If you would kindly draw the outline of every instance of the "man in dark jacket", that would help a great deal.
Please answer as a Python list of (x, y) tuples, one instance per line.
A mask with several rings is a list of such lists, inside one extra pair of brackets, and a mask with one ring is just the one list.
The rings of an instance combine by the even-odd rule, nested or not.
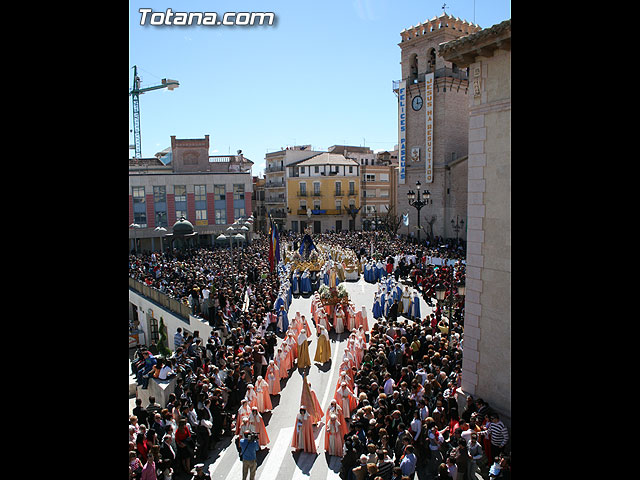
[(457, 467), (458, 477), (461, 478), (467, 478), (467, 473), (469, 469), (470, 458), (467, 449), (466, 443), (462, 441), (451, 452), (450, 456), (454, 458)]
[(397, 321), (398, 307), (398, 301), (394, 299), (394, 302), (389, 309), (389, 320), (394, 323)]
[(161, 461), (160, 462), (162, 472), (170, 468), (175, 469), (176, 457), (176, 453), (173, 449), (171, 445), (172, 437), (168, 434), (162, 437), (162, 442), (160, 448)]
[(346, 450), (344, 457), (342, 458), (340, 474), (339, 474), (342, 480), (349, 480), (351, 471), (357, 464), (359, 456), (355, 449), (353, 447), (351, 440), (346, 440), (345, 444)]
[(142, 398), (136, 398), (136, 406), (131, 413), (136, 416), (138, 420), (138, 424), (142, 424), (148, 427), (148, 414), (146, 409), (142, 405)]

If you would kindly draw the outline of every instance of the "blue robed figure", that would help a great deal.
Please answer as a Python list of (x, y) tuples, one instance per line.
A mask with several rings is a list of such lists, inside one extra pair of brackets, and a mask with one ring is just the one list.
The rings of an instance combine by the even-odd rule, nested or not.
[(299, 250), (299, 254), (304, 258), (308, 258), (312, 250), (317, 250), (310, 235), (307, 232), (304, 236), (301, 242), (301, 245)]
[(372, 312), (375, 319), (382, 317), (381, 299), (380, 298), (376, 293), (375, 295), (373, 307)]
[(386, 271), (382, 262), (378, 262), (376, 266), (376, 280), (379, 280), (385, 277), (386, 277)]
[(373, 271), (372, 267), (370, 263), (366, 263), (364, 266), (364, 273), (365, 281), (371, 283), (375, 282), (375, 275), (373, 275)]
[(411, 317), (416, 320), (420, 320), (421, 318), (420, 305), (420, 298), (419, 296), (414, 294), (412, 298), (410, 309), (410, 313)]
[(300, 284), (301, 293), (311, 293), (312, 290), (309, 272), (308, 270), (305, 270), (302, 275), (301, 277)]
[(277, 316), (278, 320), (277, 321), (277, 326), (280, 332), (285, 332), (289, 329), (288, 314), (283, 307), (282, 309), (278, 310)]
[(286, 306), (284, 300), (281, 296), (278, 296), (274, 304), (274, 311), (275, 311), (277, 315), (279, 311), (281, 306), (285, 306), (286, 309)]
[(392, 292), (394, 280), (393, 277), (390, 277), (386, 279), (385, 284), (388, 292)]
[(389, 314), (390, 307), (393, 305), (394, 301), (393, 296), (391, 295), (389, 295), (386, 300), (386, 301), (384, 305), (384, 315), (386, 318)]
[(299, 270), (296, 269), (293, 275), (292, 276), (292, 288), (293, 294), (299, 294), (300, 282), (300, 277)]

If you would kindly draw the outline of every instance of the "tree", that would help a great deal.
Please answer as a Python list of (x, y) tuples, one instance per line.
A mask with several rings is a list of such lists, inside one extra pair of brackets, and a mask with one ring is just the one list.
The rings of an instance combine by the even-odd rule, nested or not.
[(171, 354), (171, 350), (168, 347), (167, 332), (167, 328), (164, 322), (163, 318), (161, 316), (159, 326), (159, 335), (158, 350), (161, 355), (167, 357)]
[(395, 206), (390, 209), (388, 209), (382, 218), (382, 221), (387, 231), (395, 236), (402, 222), (402, 216), (397, 214), (395, 210)]
[(437, 218), (437, 216), (433, 215), (428, 221), (425, 216), (425, 218), (426, 222), (429, 227), (429, 231), (427, 231), (423, 226), (422, 228), (425, 233), (428, 237), (428, 238), (430, 242), (433, 238), (433, 225), (435, 222)]

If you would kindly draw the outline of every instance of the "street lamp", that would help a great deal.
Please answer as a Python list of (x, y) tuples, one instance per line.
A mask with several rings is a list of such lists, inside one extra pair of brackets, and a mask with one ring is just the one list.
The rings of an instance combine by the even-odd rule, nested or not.
[(421, 196), (420, 192), (421, 186), (421, 182), (417, 180), (416, 185), (417, 193), (410, 189), (407, 193), (408, 201), (409, 205), (417, 209), (418, 225), (418, 244), (420, 244), (420, 232), (421, 228), (420, 223), (420, 210), (426, 205), (427, 205), (433, 202), (430, 199), (430, 192), (427, 190), (423, 191)]
[(163, 239), (164, 237), (162, 232), (166, 232), (167, 231), (166, 228), (162, 227), (163, 226), (159, 226), (154, 229), (156, 232), (160, 232), (160, 242), (161, 240), (160, 251), (162, 252), (164, 251), (163, 246)]
[[(448, 319), (448, 332), (447, 336), (448, 340), (448, 348), (450, 354), (452, 349), (451, 339), (453, 327), (453, 319), (454, 293), (453, 291), (446, 297), (446, 286), (439, 284), (435, 287), (436, 299), (438, 300), (438, 304), (444, 307), (448, 307), (449, 312)], [(464, 299), (466, 289), (464, 280), (462, 280), (456, 284), (458, 296)]]
[(456, 219), (455, 224), (453, 219), (451, 220), (451, 224), (453, 229), (456, 233), (456, 244), (458, 244), (458, 236), (459, 232), (463, 227), (464, 223), (464, 219), (459, 219), (459, 215), (456, 215)]
[(241, 259), (240, 252), (240, 241), (245, 239), (244, 235), (240, 233), (235, 234), (237, 235), (232, 236), (237, 239), (237, 243), (236, 254), (237, 258), (238, 268), (240, 268)]
[(134, 249), (136, 256), (137, 254), (137, 237), (136, 230), (142, 227), (140, 225), (136, 223), (133, 223), (129, 225), (129, 228), (133, 228), (134, 230)]

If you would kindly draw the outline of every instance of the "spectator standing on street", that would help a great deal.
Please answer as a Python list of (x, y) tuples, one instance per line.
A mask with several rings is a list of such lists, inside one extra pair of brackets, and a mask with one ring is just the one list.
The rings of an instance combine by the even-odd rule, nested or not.
[(453, 457), (449, 456), (448, 456), (446, 460), (446, 465), (448, 474), (451, 478), (453, 480), (466, 480), (465, 478), (460, 475), (459, 476), (458, 470), (455, 459)]
[(455, 463), (457, 467), (458, 477), (456, 477), (460, 480), (465, 480), (467, 477), (469, 469), (470, 459), (466, 444), (463, 440), (458, 446), (453, 449), (452, 453)]
[(477, 433), (472, 433), (469, 441), (467, 444), (467, 450), (469, 454), (470, 459), (469, 463), (468, 480), (475, 480), (475, 473), (479, 467), (483, 472), (485, 465), (485, 458), (484, 453), (481, 446), (477, 441)]
[(136, 405), (132, 412), (134, 416), (136, 416), (138, 420), (138, 425), (144, 425), (148, 426), (148, 419), (147, 421), (148, 415), (147, 411), (142, 405), (142, 399), (137, 397), (135, 401)]
[(159, 446), (154, 446), (149, 453), (147, 460), (142, 470), (140, 480), (157, 480), (156, 462), (159, 458)]
[(400, 467), (403, 475), (408, 476), (412, 480), (414, 476), (416, 467), (417, 459), (414, 453), (414, 447), (411, 445), (407, 445), (406, 450), (405, 448), (406, 453), (402, 459), (400, 463)]
[(146, 408), (148, 425), (151, 426), (151, 424), (154, 420), (156, 412), (160, 412), (162, 410), (162, 406), (156, 402), (155, 396), (149, 396), (149, 403)]
[(504, 450), (509, 438), (508, 431), (503, 422), (499, 419), (499, 415), (494, 412), (490, 416), (490, 421), (487, 425), (487, 431), (490, 435), (491, 447), (491, 455), (495, 457), (500, 455)]
[(182, 334), (182, 328), (178, 327), (176, 332), (174, 336), (174, 351), (176, 350), (184, 344), (184, 338)]
[(178, 425), (178, 428), (175, 434), (175, 440), (178, 448), (177, 453), (177, 457), (180, 461), (180, 464), (186, 473), (191, 471), (191, 461), (193, 454), (191, 432), (185, 418), (180, 418)]
[(246, 438), (251, 434), (250, 430), (245, 430), (244, 437), (239, 441), (240, 453), (243, 466), (242, 469), (243, 473), (242, 480), (246, 480), (247, 474), (249, 472), (249, 480), (254, 480), (257, 466), (256, 455), (257, 451), (261, 448), (257, 440)]

